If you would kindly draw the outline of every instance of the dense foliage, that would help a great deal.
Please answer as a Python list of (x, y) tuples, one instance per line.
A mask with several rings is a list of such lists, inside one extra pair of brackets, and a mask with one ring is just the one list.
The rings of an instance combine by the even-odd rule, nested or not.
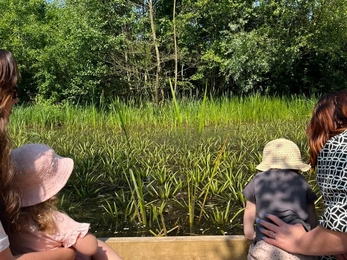
[(170, 86), (183, 96), (191, 95), (198, 96), (206, 90), (213, 96), (254, 93), (279, 94), (300, 94), (311, 95), (346, 87), (347, 55), (347, 23), (345, 18), (347, 7), (344, 0), (155, 0), (53, 0), (0, 0), (0, 47), (11, 50), (19, 61), (21, 73), (22, 100), (30, 101), (45, 98), (57, 103), (65, 100), (73, 102), (108, 102), (116, 97), (132, 97), (150, 100), (157, 103), (171, 96)]

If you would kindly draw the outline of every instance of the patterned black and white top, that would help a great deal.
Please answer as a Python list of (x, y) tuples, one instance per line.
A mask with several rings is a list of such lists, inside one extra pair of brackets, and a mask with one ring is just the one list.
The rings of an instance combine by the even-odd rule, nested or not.
[[(316, 172), (317, 182), (320, 188), (321, 194), (322, 194), (325, 206), (325, 210), (320, 222), (321, 225), (330, 230), (347, 233), (347, 130), (342, 133), (329, 139), (328, 141), (320, 152), (317, 159), (317, 167)], [(333, 257), (329, 257), (325, 256), (320, 259), (336, 259)]]

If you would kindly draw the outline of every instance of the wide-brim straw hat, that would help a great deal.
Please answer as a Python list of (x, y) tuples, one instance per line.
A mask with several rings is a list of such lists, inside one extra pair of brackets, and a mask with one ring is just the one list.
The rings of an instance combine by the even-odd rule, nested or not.
[(276, 139), (267, 143), (265, 147), (264, 146), (262, 161), (256, 168), (261, 171), (266, 171), (272, 168), (279, 169), (288, 169), (299, 170), (303, 172), (307, 171), (311, 168), (310, 165), (303, 162), (302, 161), (300, 150), (297, 145), (293, 142), (283, 138), (279, 138), (281, 139)]
[(62, 157), (56, 154), (52, 148), (42, 144), (27, 144), (13, 150), (11, 155), (15, 173), (14, 176), (14, 185), (21, 199), (21, 207), (25, 207), (35, 205), (45, 201), (56, 195), (65, 185), (73, 170), (74, 163), (72, 159)]

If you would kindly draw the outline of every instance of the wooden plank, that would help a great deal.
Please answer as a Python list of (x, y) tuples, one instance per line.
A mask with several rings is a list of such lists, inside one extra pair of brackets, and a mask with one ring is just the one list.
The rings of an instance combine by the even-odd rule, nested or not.
[(117, 251), (118, 254), (125, 260), (198, 260), (245, 260), (250, 243), (250, 241), (246, 240), (243, 236), (239, 236), (189, 236), (167, 237), (122, 237), (100, 238)]

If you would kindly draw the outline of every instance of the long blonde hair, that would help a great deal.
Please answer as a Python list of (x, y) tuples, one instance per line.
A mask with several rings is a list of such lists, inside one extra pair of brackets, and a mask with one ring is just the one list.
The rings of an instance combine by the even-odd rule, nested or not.
[(32, 206), (20, 208), (18, 219), (13, 223), (12, 228), (12, 232), (20, 231), (22, 227), (34, 222), (38, 226), (38, 230), (51, 234), (55, 233), (57, 228), (54, 219), (54, 212), (58, 210), (56, 206), (59, 200), (58, 200), (57, 196), (55, 196), (46, 201)]

